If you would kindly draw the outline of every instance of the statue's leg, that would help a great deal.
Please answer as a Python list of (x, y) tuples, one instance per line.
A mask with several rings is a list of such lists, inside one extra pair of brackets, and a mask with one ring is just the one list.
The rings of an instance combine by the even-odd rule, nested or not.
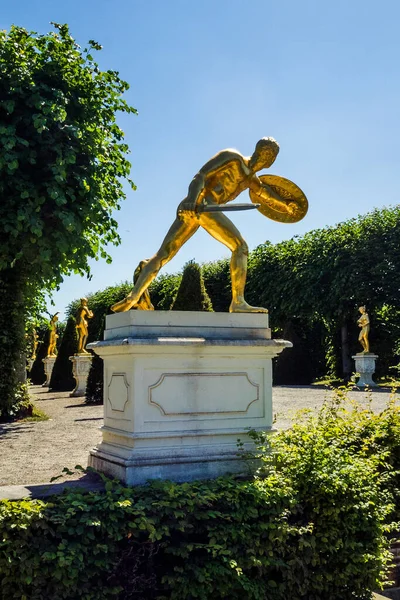
[(81, 352), (83, 353), (87, 353), (88, 355), (88, 351), (85, 349), (88, 337), (88, 330), (86, 327), (84, 331), (83, 332), (82, 345)]
[(244, 299), (244, 291), (246, 282), (247, 270), (248, 246), (238, 230), (232, 222), (222, 213), (202, 213), (200, 217), (200, 225), (213, 237), (221, 242), (231, 250), (232, 254), (230, 266), (232, 289), (232, 301), (230, 307), (230, 312), (268, 312), (266, 308), (250, 306)]
[(111, 308), (114, 312), (121, 312), (126, 311), (135, 306), (144, 292), (157, 275), (160, 269), (173, 258), (186, 241), (192, 236), (199, 227), (199, 222), (196, 216), (191, 217), (185, 217), (181, 219), (177, 218), (169, 230), (159, 250), (144, 266), (132, 290), (125, 299), (113, 305)]

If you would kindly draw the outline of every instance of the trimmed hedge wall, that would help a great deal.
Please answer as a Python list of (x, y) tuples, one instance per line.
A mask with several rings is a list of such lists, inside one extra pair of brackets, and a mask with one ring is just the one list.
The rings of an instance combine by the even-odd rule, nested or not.
[(259, 474), (248, 479), (225, 477), (213, 481), (178, 484), (158, 481), (143, 487), (127, 488), (106, 479), (105, 493), (86, 493), (77, 489), (46, 501), (0, 502), (0, 592), (2, 598), (34, 600), (52, 598), (70, 600), (130, 599), (179, 600), (209, 599), (252, 600), (370, 600), (372, 590), (379, 588), (384, 580), (388, 557), (386, 532), (398, 506), (392, 492), (398, 488), (398, 469), (400, 412), (392, 404), (379, 416), (358, 407), (348, 414), (335, 400), (316, 417), (310, 417), (273, 437), (256, 434), (262, 466)]

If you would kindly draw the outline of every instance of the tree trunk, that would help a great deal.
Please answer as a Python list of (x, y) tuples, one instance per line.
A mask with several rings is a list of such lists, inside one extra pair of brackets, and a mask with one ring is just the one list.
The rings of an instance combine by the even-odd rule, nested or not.
[(25, 347), (24, 325), (25, 321), (25, 304), (24, 300), (25, 280), (22, 274), (16, 269), (9, 268), (0, 272), (0, 400), (0, 420), (6, 420), (14, 414), (14, 408), (17, 402), (16, 394), (21, 382), (26, 376), (21, 374), (25, 367), (22, 363)]
[(341, 345), (342, 361), (342, 365), (343, 377), (346, 382), (350, 380), (351, 374), (353, 370), (352, 367), (352, 363), (350, 355), (349, 345), (348, 340), (348, 330), (347, 321), (343, 321), (341, 328)]

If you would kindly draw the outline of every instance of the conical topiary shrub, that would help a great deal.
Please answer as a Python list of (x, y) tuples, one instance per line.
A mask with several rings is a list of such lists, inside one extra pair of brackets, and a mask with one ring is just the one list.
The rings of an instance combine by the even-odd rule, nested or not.
[[(88, 376), (86, 391), (85, 402), (89, 404), (99, 404), (103, 402), (103, 391), (104, 387), (103, 376), (103, 360), (95, 353), (93, 353), (93, 357)], [(103, 337), (105, 325), (105, 315), (103, 315), (96, 338), (101, 340)]]
[(76, 383), (72, 370), (72, 362), (68, 359), (77, 352), (78, 346), (75, 325), (75, 318), (71, 315), (68, 319), (61, 341), (56, 360), (53, 369), (49, 387), (51, 390), (62, 391), (70, 391), (74, 389)]
[(28, 377), (33, 385), (41, 385), (46, 381), (46, 377), (44, 369), (43, 359), (47, 356), (47, 351), (49, 343), (50, 331), (47, 324), (38, 328), (38, 345), (36, 354), (36, 358), (32, 366), (32, 368), (28, 373)]
[(213, 311), (211, 300), (206, 291), (200, 266), (193, 260), (190, 261), (184, 266), (182, 278), (177, 294), (171, 306), (171, 310), (194, 311)]

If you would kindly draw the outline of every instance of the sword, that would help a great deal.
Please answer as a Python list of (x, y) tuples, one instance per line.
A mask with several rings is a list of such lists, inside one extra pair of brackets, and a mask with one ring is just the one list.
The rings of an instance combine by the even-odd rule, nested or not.
[(201, 204), (197, 207), (196, 212), (202, 213), (203, 212), (221, 212), (238, 211), (255, 209), (261, 206), (260, 204), (254, 203), (236, 203), (238, 204), (226, 205), (201, 205)]

